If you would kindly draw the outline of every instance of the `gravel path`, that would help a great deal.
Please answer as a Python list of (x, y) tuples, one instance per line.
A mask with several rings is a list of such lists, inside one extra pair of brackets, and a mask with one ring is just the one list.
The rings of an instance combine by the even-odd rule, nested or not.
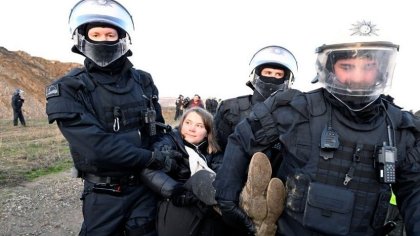
[(35, 235), (50, 236), (70, 236), (78, 234), (82, 220), (80, 195), (82, 188), (82, 184), (81, 179), (71, 178), (70, 170), (42, 177), (33, 182), (26, 183), (16, 187), (10, 188), (0, 188), (0, 236)]

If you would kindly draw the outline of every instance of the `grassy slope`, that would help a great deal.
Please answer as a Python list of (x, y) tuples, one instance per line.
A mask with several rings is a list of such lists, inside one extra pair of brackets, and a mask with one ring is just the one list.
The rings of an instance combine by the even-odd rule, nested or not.
[[(72, 161), (69, 152), (67, 142), (58, 129), (55, 123), (50, 125), (46, 120), (27, 120), (28, 127), (13, 127), (11, 120), (0, 120), (0, 187), (9, 186), (13, 186), (23, 181), (27, 181), (49, 173), (59, 172), (72, 166)], [(164, 108), (163, 111), (165, 119), (167, 123), (173, 125), (174, 108)]]

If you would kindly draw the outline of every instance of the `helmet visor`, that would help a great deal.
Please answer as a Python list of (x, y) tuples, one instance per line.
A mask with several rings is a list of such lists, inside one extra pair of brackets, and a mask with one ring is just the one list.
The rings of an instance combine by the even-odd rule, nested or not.
[(88, 42), (84, 36), (77, 33), (78, 34), (76, 47), (77, 47), (79, 51), (94, 62), (101, 67), (105, 67), (113, 62), (128, 52), (129, 49), (127, 41), (127, 38), (120, 39), (115, 43), (109, 44), (105, 42)]
[(370, 46), (360, 47), (360, 45), (347, 45), (347, 47), (341, 48), (327, 48), (320, 52), (318, 56), (318, 70), (319, 80), (328, 91), (333, 94), (354, 97), (370, 97), (375, 100), (380, 94), (384, 92), (385, 88), (391, 85), (397, 50), (397, 48), (392, 47)]

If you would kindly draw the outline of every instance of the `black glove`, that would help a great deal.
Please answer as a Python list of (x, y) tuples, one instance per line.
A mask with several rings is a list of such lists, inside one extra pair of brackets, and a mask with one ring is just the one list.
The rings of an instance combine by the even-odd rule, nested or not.
[(167, 172), (167, 173), (177, 169), (177, 160), (181, 158), (182, 158), (182, 154), (177, 151), (173, 150), (164, 150), (160, 151), (156, 150), (152, 153), (152, 156), (146, 167), (153, 169), (162, 169), (162, 171)]
[(244, 211), (240, 208), (238, 206), (235, 202), (231, 201), (224, 201), (220, 200), (218, 201), (220, 212), (221, 210), (223, 221), (230, 226), (240, 231), (240, 235), (248, 235), (253, 236), (256, 234), (256, 230), (254, 225), (252, 221)]
[(172, 202), (175, 206), (180, 207), (189, 206), (197, 204), (199, 201), (198, 199), (192, 192), (181, 187), (173, 191), (173, 193), (171, 197)]

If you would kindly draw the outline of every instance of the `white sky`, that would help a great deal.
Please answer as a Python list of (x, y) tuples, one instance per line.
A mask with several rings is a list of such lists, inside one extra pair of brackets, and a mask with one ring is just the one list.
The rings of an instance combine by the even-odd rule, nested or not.
[[(299, 75), (293, 87), (306, 91), (317, 87), (309, 83), (315, 76), (315, 48), (324, 43), (330, 43), (338, 33), (351, 28), (351, 24), (364, 20), (370, 21), (389, 37), (383, 39), (398, 43), (401, 47), (390, 94), (396, 98), (396, 103), (406, 109), (416, 111), (420, 109), (419, 76), (417, 74), (420, 37), (417, 31), (420, 18), (415, 1), (379, 0), (352, 0), (346, 1), (328, 0), (164, 0), (119, 0), (130, 12), (134, 18), (136, 31), (133, 37), (132, 51), (134, 55), (131, 59), (136, 68), (142, 69), (151, 73), (159, 89), (161, 97), (183, 95), (191, 97), (197, 93), (204, 99), (211, 96), (224, 99), (251, 93), (244, 83), (248, 80), (248, 63), (254, 53), (261, 47), (274, 44), (286, 47), (295, 54), (299, 65)], [(11, 51), (22, 50), (34, 56), (66, 62), (83, 62), (83, 57), (70, 52), (72, 44), (67, 23), (70, 10), (79, 0), (10, 0), (0, 8), (0, 20), (1, 32), (0, 45)]]

